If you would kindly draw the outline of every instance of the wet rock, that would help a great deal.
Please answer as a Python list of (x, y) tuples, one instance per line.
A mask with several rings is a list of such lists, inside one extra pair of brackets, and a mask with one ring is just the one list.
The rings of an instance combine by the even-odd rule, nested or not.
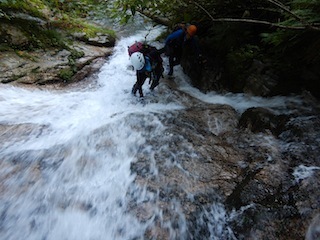
[[(74, 33), (73, 35), (63, 30), (54, 27), (53, 14), (48, 8), (40, 10), (45, 14), (46, 18), (41, 19), (30, 15), (26, 13), (12, 12), (6, 12), (6, 17), (2, 18), (0, 25), (0, 42), (2, 51), (0, 53), (0, 70), (2, 73), (0, 77), (0, 83), (22, 84), (35, 85), (43, 85), (57, 83), (69, 83), (81, 80), (92, 74), (101, 67), (106, 57), (110, 55), (116, 40), (114, 36), (110, 34), (97, 33), (95, 37), (90, 38), (82, 33)], [(64, 43), (61, 42), (68, 38), (69, 40)], [(61, 36), (66, 35), (65, 39)], [(72, 43), (68, 42), (73, 39)], [(57, 33), (61, 31), (61, 35)]]
[(72, 36), (76, 39), (84, 42), (88, 39), (86, 37), (86, 33), (82, 32), (74, 32), (76, 33), (72, 33)]
[(115, 39), (110, 36), (111, 35), (97, 34), (97, 36), (93, 38), (89, 38), (87, 42), (88, 44), (100, 47), (110, 47), (114, 46), (115, 42)]
[(85, 43), (89, 45), (100, 47), (113, 47), (115, 44), (116, 39), (113, 37), (109, 35), (101, 33), (97, 33), (95, 37), (89, 37), (84, 33), (81, 33), (77, 32), (72, 34), (72, 36), (76, 39)]
[[(261, 39), (256, 37), (260, 34), (254, 29), (248, 30), (247, 25), (237, 26), (228, 26), (228, 30), (208, 23), (198, 23), (199, 46), (202, 56), (197, 56), (197, 49), (187, 42), (185, 45), (181, 61), (181, 65), (188, 76), (190, 76), (192, 84), (204, 92), (213, 91), (217, 91), (222, 92), (229, 91), (237, 93), (243, 92), (257, 96), (289, 95), (293, 93), (301, 93), (305, 88), (319, 99), (320, 59), (314, 50), (319, 48), (319, 37), (316, 33), (308, 32), (304, 33), (297, 38), (297, 43), (289, 47), (284, 47), (282, 52), (275, 51), (271, 48), (266, 49), (264, 44), (261, 44)], [(247, 34), (249, 32), (254, 33), (250, 38)], [(237, 40), (233, 37), (237, 35)]]
[(260, 132), (268, 130), (272, 132), (276, 136), (285, 130), (285, 126), (287, 122), (289, 119), (289, 117), (285, 115), (276, 115), (269, 110), (264, 108), (256, 107), (258, 108), (250, 108), (243, 113), (239, 121), (239, 127), (242, 128), (246, 128), (252, 131), (253, 132)]
[(243, 92), (257, 96), (269, 96), (274, 94), (278, 85), (279, 77), (274, 74), (270, 69), (269, 65), (260, 61), (253, 59), (252, 64), (248, 72), (249, 73), (244, 85), (243, 90)]
[[(21, 51), (19, 55), (14, 52), (0, 52), (0, 69), (3, 73), (0, 77), (0, 82), (3, 83), (26, 84), (41, 84), (66, 83), (66, 80), (61, 78), (61, 71), (64, 69), (71, 69), (69, 57), (71, 56), (71, 52), (65, 49), (61, 50), (56, 49), (48, 50), (47, 51), (39, 50), (33, 52)], [(112, 52), (112, 48), (98, 47), (79, 43), (73, 47), (79, 52), (83, 52), (83, 56), (75, 59), (74, 66), (77, 70), (75, 74), (70, 70), (72, 76), (70, 76), (69, 83), (79, 81), (99, 70), (105, 61), (107, 56), (109, 56)]]
[(21, 47), (26, 46), (29, 44), (29, 40), (28, 39), (25, 35), (19, 28), (8, 24), (3, 23), (1, 24), (0, 25), (0, 33), (1, 37), (0, 40), (0, 44), (3, 43), (9, 43), (15, 46), (19, 46)]
[[(264, 108), (251, 108), (240, 117), (232, 108), (222, 105), (208, 105), (204, 106), (192, 99), (194, 105), (182, 110), (168, 112), (164, 115), (156, 114), (165, 128), (160, 137), (152, 126), (152, 121), (144, 121), (141, 127), (147, 131), (143, 133), (147, 140), (144, 147), (139, 151), (136, 162), (132, 163), (131, 170), (137, 175), (136, 184), (154, 196), (153, 207), (166, 214), (159, 216), (155, 211), (152, 217), (158, 217), (170, 225), (169, 229), (159, 226), (149, 229), (146, 234), (151, 238), (157, 234), (173, 231), (176, 214), (171, 208), (173, 203), (179, 203), (179, 209), (184, 214), (187, 233), (184, 239), (201, 238), (208, 238), (216, 235), (228, 239), (265, 239), (303, 239), (308, 226), (306, 219), (311, 219), (315, 212), (319, 211), (319, 171), (315, 170), (309, 175), (304, 175), (299, 182), (295, 180), (296, 167), (303, 162), (309, 166), (317, 166), (317, 157), (307, 149), (309, 144), (316, 153), (320, 151), (318, 142), (320, 130), (316, 118), (308, 118), (301, 122), (297, 118), (294, 125), (299, 127), (304, 134), (296, 135), (291, 127), (294, 116), (277, 115)], [(150, 207), (141, 204), (138, 211), (133, 208), (133, 212), (139, 216), (144, 215), (147, 219), (151, 218)], [(210, 226), (210, 221), (219, 221), (220, 230), (219, 235), (213, 227), (219, 223), (214, 222)], [(229, 216), (227, 224), (225, 218), (218, 219), (219, 214)], [(315, 114), (314, 109), (305, 112)], [(222, 206), (213, 211), (213, 206)], [(309, 143), (299, 145), (297, 141)]]
[(320, 239), (320, 213), (313, 218), (311, 223), (306, 234), (306, 240), (313, 240)]

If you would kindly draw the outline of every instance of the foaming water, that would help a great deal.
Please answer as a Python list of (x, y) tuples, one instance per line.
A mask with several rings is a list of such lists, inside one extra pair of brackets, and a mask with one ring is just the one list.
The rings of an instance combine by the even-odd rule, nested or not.
[[(129, 93), (135, 81), (135, 72), (130, 69), (127, 47), (135, 41), (143, 40), (146, 35), (151, 42), (160, 32), (161, 28), (151, 30), (144, 30), (133, 36), (121, 38), (114, 49), (114, 53), (103, 67), (98, 77), (99, 89), (90, 89), (57, 91), (29, 90), (1, 85), (0, 90), (0, 152), (0, 239), (68, 239), (72, 240), (85, 239), (143, 239), (147, 228), (153, 225), (156, 220), (165, 228), (169, 228), (169, 239), (185, 239), (187, 235), (186, 217), (181, 210), (180, 202), (176, 199), (171, 199), (169, 203), (176, 218), (175, 223), (164, 219), (162, 210), (155, 204), (153, 209), (140, 218), (128, 212), (128, 196), (136, 201), (136, 205), (149, 203), (152, 207), (159, 197), (157, 193), (149, 193), (145, 187), (139, 187), (134, 184), (135, 176), (130, 170), (131, 163), (135, 161), (142, 146), (150, 152), (151, 165), (150, 174), (156, 178), (159, 170), (154, 159), (152, 146), (148, 146), (142, 127), (152, 127), (154, 135), (161, 136), (165, 128), (155, 114), (184, 108), (183, 103), (178, 100), (170, 101), (174, 97), (170, 91), (156, 89), (155, 93), (151, 93), (146, 82), (144, 86), (145, 102), (141, 102)], [(265, 106), (277, 108), (286, 108), (282, 98), (267, 99), (259, 98), (249, 98), (243, 95), (218, 95), (211, 93), (205, 95), (188, 85), (186, 76), (177, 68), (177, 81), (180, 89), (205, 102), (231, 105), (241, 112), (252, 106)], [(227, 225), (227, 215), (223, 205), (218, 203), (202, 212), (198, 225), (207, 226), (210, 239), (218, 239), (223, 236), (227, 239), (235, 239), (232, 231)]]
[[(286, 114), (291, 113), (287, 106), (293, 105), (298, 106), (302, 104), (302, 102), (300, 98), (296, 96), (290, 97), (286, 97), (278, 96), (265, 98), (256, 96), (252, 96), (242, 93), (237, 94), (233, 93), (219, 94), (215, 92), (202, 93), (201, 91), (195, 88), (191, 87), (189, 83), (190, 81), (187, 76), (183, 76), (183, 78), (177, 78), (179, 85), (179, 89), (200, 100), (207, 103), (216, 104), (226, 104), (231, 106), (235, 109), (241, 114), (242, 113), (249, 108), (254, 107), (263, 107), (272, 110), (277, 114), (286, 113)], [(177, 67), (177, 71), (179, 75), (183, 75), (182, 69)]]
[(312, 176), (315, 171), (319, 171), (320, 169), (320, 167), (314, 166), (310, 166), (300, 165), (294, 169), (293, 175), (295, 179), (296, 182), (298, 182), (307, 178), (311, 176)]
[[(80, 91), (51, 91), (29, 90), (1, 85), (0, 98), (1, 109), (0, 116), (0, 123), (4, 128), (1, 138), (0, 156), (1, 160), (0, 169), (1, 176), (0, 219), (1, 239), (126, 239), (141, 238), (146, 226), (126, 211), (126, 196), (128, 189), (134, 178), (130, 171), (130, 163), (135, 159), (135, 155), (139, 148), (145, 141), (139, 130), (135, 129), (139, 122), (134, 122), (129, 118), (133, 114), (145, 114), (183, 108), (180, 104), (164, 103), (155, 103), (143, 104), (129, 93), (135, 81), (135, 74), (129, 67), (129, 60), (126, 48), (136, 40), (142, 40), (147, 33), (151, 39), (159, 33), (160, 29), (155, 29), (154, 32), (142, 31), (136, 36), (120, 39), (111, 58), (101, 70), (99, 77), (100, 88)], [(150, 94), (146, 85), (145, 94)], [(142, 116), (139, 121), (148, 121)]]

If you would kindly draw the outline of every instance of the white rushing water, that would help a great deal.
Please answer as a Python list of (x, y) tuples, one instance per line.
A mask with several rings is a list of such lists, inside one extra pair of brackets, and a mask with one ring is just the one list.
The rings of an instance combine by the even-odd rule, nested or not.
[[(0, 84), (0, 128), (6, 126), (1, 132), (0, 141), (0, 239), (6, 240), (27, 239), (69, 239), (73, 240), (86, 239), (143, 239), (143, 234), (150, 222), (141, 222), (134, 216), (128, 213), (126, 206), (126, 196), (135, 176), (130, 171), (130, 165), (135, 159), (139, 149), (146, 141), (139, 128), (139, 121), (151, 121), (157, 131), (164, 131), (161, 123), (153, 114), (183, 108), (183, 103), (172, 99), (171, 93), (160, 85), (153, 95), (149, 92), (147, 81), (144, 86), (145, 104), (140, 103), (130, 92), (135, 80), (135, 74), (129, 67), (127, 47), (137, 40), (142, 40), (148, 31), (141, 31), (136, 35), (120, 39), (116, 45), (114, 53), (103, 67), (98, 77), (99, 87), (79, 90), (51, 91), (23, 89)], [(180, 69), (176, 71), (179, 88), (204, 102), (229, 104), (241, 112), (251, 106), (266, 106), (277, 109), (284, 109), (286, 104), (283, 98), (263, 99), (231, 94), (223, 96), (213, 93), (203, 94), (190, 86)], [(216, 240), (223, 231), (226, 217), (222, 206), (217, 206), (208, 211), (206, 216), (213, 216), (208, 224), (208, 228), (221, 223), (221, 227), (208, 230)], [(186, 229), (184, 215), (178, 210), (182, 227), (179, 231), (182, 237)], [(158, 35), (161, 29), (155, 29), (147, 36), (151, 40)], [(176, 239), (173, 232), (172, 239)], [(139, 192), (135, 194), (147, 194)]]

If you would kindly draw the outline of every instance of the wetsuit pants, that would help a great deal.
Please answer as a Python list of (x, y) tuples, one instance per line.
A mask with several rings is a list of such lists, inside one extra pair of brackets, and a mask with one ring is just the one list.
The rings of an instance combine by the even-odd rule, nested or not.
[(141, 72), (137, 71), (136, 74), (137, 80), (132, 89), (132, 94), (134, 94), (135, 95), (138, 90), (141, 98), (142, 97), (144, 96), (143, 94), (142, 87), (147, 77), (148, 77), (145, 72)]

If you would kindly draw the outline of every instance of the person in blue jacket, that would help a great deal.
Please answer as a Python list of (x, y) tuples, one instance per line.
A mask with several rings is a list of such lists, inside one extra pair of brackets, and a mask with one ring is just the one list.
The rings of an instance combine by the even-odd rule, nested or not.
[(168, 75), (171, 76), (173, 73), (173, 67), (179, 64), (180, 64), (181, 57), (182, 53), (182, 48), (185, 42), (189, 40), (193, 40), (193, 36), (195, 35), (197, 31), (197, 27), (194, 25), (186, 25), (177, 30), (172, 33), (166, 38), (164, 50), (166, 55), (169, 56), (169, 67), (170, 67)]
[(153, 91), (155, 87), (159, 84), (160, 77), (161, 77), (163, 72), (162, 59), (161, 59), (159, 51), (155, 49), (155, 50), (152, 51), (145, 55), (144, 54), (140, 52), (136, 52), (131, 55), (130, 59), (133, 66), (136, 71), (136, 82), (133, 87), (132, 89), (132, 93), (134, 96), (138, 90), (140, 95), (141, 99), (144, 95), (143, 94), (142, 87), (146, 79), (149, 78), (151, 83), (150, 90)]

